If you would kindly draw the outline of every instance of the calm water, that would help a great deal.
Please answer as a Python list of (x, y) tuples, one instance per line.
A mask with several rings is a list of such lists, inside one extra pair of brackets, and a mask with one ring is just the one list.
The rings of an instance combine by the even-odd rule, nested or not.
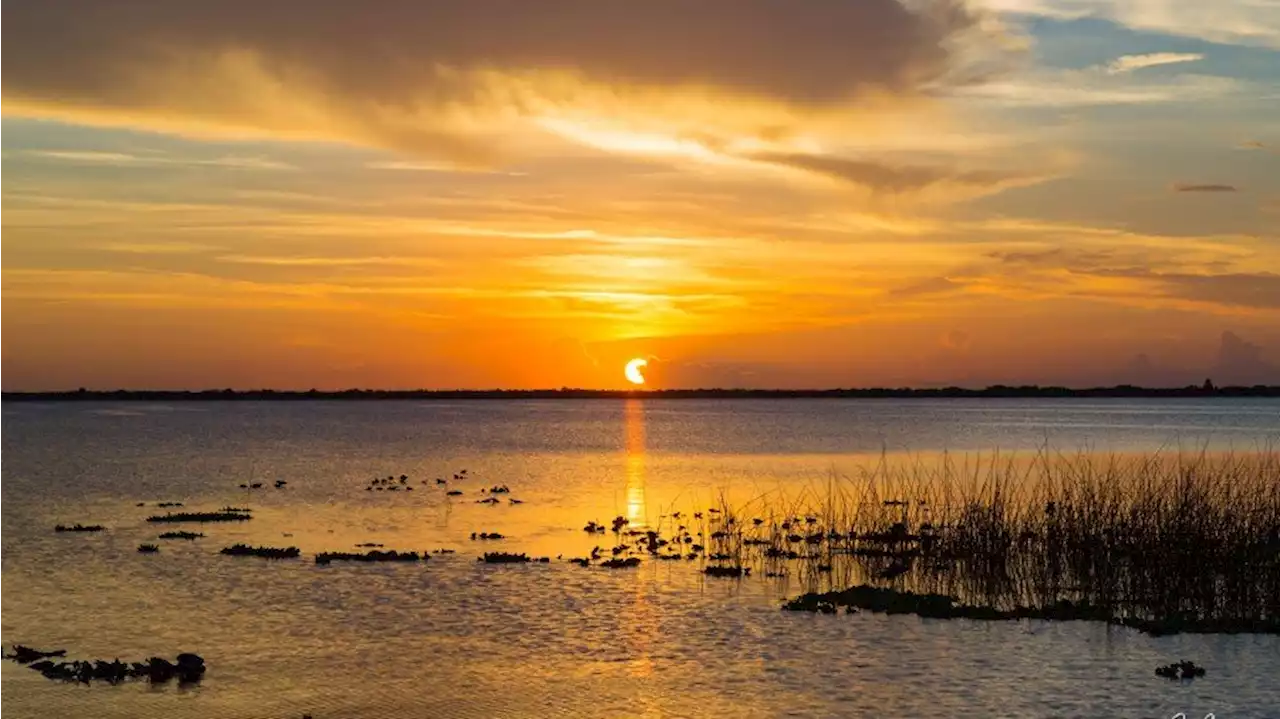
[[(651, 525), (672, 508), (704, 507), (717, 496), (791, 495), (879, 461), (927, 461), (939, 451), (1033, 454), (1037, 447), (1104, 452), (1251, 450), (1280, 441), (1280, 403), (1274, 400), (604, 401), (9, 405), (3, 407), (3, 641), (67, 649), (78, 658), (134, 658), (194, 651), (206, 657), (210, 673), (197, 689), (60, 685), (5, 661), (0, 685), (10, 717), (262, 717), (819, 716), (1171, 717), (1180, 710), (1194, 717), (1280, 717), (1280, 638), (1252, 636), (1151, 637), (1090, 624), (944, 622), (905, 616), (798, 616), (778, 611), (779, 600), (801, 590), (775, 581), (705, 579), (692, 564), (651, 562), (620, 572), (569, 565), (486, 566), (474, 560), (485, 549), (582, 556), (598, 541), (579, 530), (585, 521), (622, 515)], [(397, 549), (456, 549), (423, 565), (313, 565), (309, 554), (372, 541)], [(235, 525), (157, 526), (143, 522), (157, 501), (183, 501), (189, 510), (249, 504), (256, 519)], [(217, 549), (237, 541), (303, 548), (303, 560), (274, 562), (218, 556)], [(1182, 657), (1210, 668), (1208, 677), (1183, 685), (1156, 679), (1152, 668)], [(175, 527), (209, 534), (196, 542), (163, 543), (160, 555), (138, 555), (135, 546)], [(524, 505), (478, 505), (480, 487), (506, 483)], [(409, 474), (414, 492), (364, 492), (371, 477)], [(54, 534), (55, 523), (104, 523), (110, 530), (96, 535)], [(465, 468), (470, 480), (450, 483), (467, 494), (450, 500), (434, 480)], [(501, 531), (509, 539), (482, 547), (467, 538), (472, 531)], [(265, 481), (266, 489), (246, 494), (238, 484)]]

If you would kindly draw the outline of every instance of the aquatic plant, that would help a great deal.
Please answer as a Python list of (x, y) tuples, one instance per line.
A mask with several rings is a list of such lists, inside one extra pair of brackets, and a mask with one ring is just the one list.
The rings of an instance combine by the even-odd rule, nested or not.
[(159, 553), (159, 548), (156, 544), (145, 543), (141, 544), (137, 547), (137, 553)]
[(599, 566), (611, 569), (633, 568), (640, 566), (641, 560), (636, 557), (615, 557), (601, 562)]
[(300, 550), (296, 547), (279, 548), (262, 546), (256, 547), (240, 543), (221, 549), (219, 554), (231, 556), (251, 556), (269, 559), (283, 559), (296, 558), (300, 556)]
[(172, 531), (160, 534), (158, 538), (161, 539), (171, 539), (192, 540), (206, 536), (202, 533), (182, 531)]
[(39, 671), (47, 679), (88, 684), (95, 680), (115, 684), (131, 679), (147, 679), (152, 683), (165, 683), (175, 678), (184, 683), (192, 683), (200, 681), (206, 670), (204, 658), (192, 653), (179, 653), (174, 663), (159, 657), (152, 657), (144, 662), (122, 662), (118, 658), (109, 662), (104, 660), (51, 662), (46, 658), (65, 656), (67, 650), (41, 651), (18, 645), (13, 653), (4, 657), (28, 666), (31, 670)]
[(184, 522), (201, 523), (243, 521), (253, 519), (247, 510), (225, 508), (224, 510), (213, 512), (190, 512), (168, 513), (164, 515), (156, 515), (148, 517), (145, 521), (153, 523), (171, 523)]
[(83, 525), (78, 523), (70, 526), (60, 524), (55, 526), (55, 531), (60, 533), (65, 532), (97, 532), (104, 531), (105, 527), (101, 525)]
[(430, 557), (413, 552), (398, 552), (394, 550), (381, 551), (373, 550), (366, 553), (324, 552), (315, 555), (315, 564), (320, 565), (326, 565), (334, 561), (375, 562), (409, 562), (426, 561)]
[(1189, 680), (1198, 677), (1203, 677), (1206, 673), (1205, 669), (1188, 660), (1181, 661), (1158, 667), (1154, 670), (1156, 676), (1173, 680)]
[(491, 564), (516, 563), (527, 563), (532, 561), (530, 557), (523, 553), (491, 552), (486, 552), (478, 561)]
[(741, 578), (750, 575), (751, 571), (749, 567), (735, 566), (709, 566), (704, 569), (704, 573), (708, 576), (714, 577), (735, 578)]
[[(887, 461), (852, 478), (831, 477), (822, 489), (790, 497), (771, 495), (734, 507), (726, 501), (691, 513), (692, 523), (677, 525), (669, 541), (688, 556), (717, 562), (703, 571), (709, 575), (754, 567), (767, 576), (792, 576), (805, 591), (792, 608), (824, 612), (829, 605), (954, 618), (991, 619), (1096, 619), (1154, 634), (1185, 632), (1280, 632), (1280, 454), (1270, 449), (1248, 454), (1112, 455), (1039, 453), (1029, 461), (955, 459), (946, 455), (938, 464), (890, 465)], [(615, 558), (635, 551), (622, 542), (624, 522), (614, 522), (619, 538)], [(654, 556), (659, 539), (646, 535), (640, 546)], [(890, 589), (898, 594), (870, 595), (867, 589)], [(674, 523), (688, 516), (675, 511), (666, 516)]]

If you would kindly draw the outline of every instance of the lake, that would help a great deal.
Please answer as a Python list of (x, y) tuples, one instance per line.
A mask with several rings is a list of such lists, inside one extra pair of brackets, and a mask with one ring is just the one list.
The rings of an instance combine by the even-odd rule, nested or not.
[[(1166, 717), (1280, 717), (1280, 637), (1268, 635), (1180, 635), (1156, 638), (1125, 629), (1081, 622), (930, 620), (908, 615), (810, 615), (779, 612), (781, 601), (803, 590), (785, 580), (707, 578), (694, 562), (643, 562), (636, 570), (614, 571), (570, 564), (486, 565), (475, 560), (485, 550), (574, 557), (613, 540), (582, 532), (585, 522), (625, 517), (636, 527), (658, 526), (677, 511), (820, 492), (883, 463), (978, 462), (1052, 452), (1113, 454), (1259, 451), (1280, 441), (1280, 400), (1211, 398), (1178, 400), (639, 400), (94, 403), (6, 403), (3, 408), (3, 634), (5, 643), (68, 649), (74, 658), (137, 659), (197, 651), (210, 668), (198, 687), (61, 684), (4, 661), (0, 687), (12, 717), (229, 717), (866, 716)], [(313, 564), (315, 551), (350, 551), (366, 541), (404, 550), (455, 550), (413, 564)], [(182, 502), (185, 510), (252, 506), (254, 520), (224, 524), (156, 526), (145, 521), (159, 502)], [(218, 549), (237, 542), (302, 548), (302, 559), (276, 561), (220, 556)], [(1208, 668), (1208, 676), (1183, 684), (1154, 677), (1154, 666), (1185, 658)], [(134, 551), (166, 529), (188, 529), (209, 535), (191, 542), (163, 542), (157, 555)], [(100, 534), (54, 533), (55, 524), (105, 524)], [(509, 488), (494, 505), (476, 503), (501, 484)], [(401, 491), (376, 490), (370, 481), (390, 476)], [(502, 532), (498, 542), (472, 541), (471, 532)]]

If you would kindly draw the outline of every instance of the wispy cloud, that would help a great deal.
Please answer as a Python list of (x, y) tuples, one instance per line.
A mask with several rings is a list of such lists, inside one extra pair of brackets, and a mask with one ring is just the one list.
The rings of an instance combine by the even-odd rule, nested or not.
[(1222, 184), (1204, 184), (1182, 183), (1174, 183), (1171, 187), (1171, 191), (1182, 193), (1190, 192), (1205, 193), (1228, 193), (1237, 192), (1238, 188), (1234, 185)]
[(517, 177), (526, 175), (526, 173), (453, 165), (442, 163), (435, 163), (408, 161), (378, 161), (367, 163), (363, 166), (368, 169), (390, 171), (413, 172), (482, 174)]
[(1204, 59), (1205, 55), (1197, 53), (1179, 53), (1161, 52), (1145, 54), (1121, 56), (1107, 64), (1105, 68), (1108, 74), (1122, 74), (1145, 68), (1174, 64), (1193, 62)]
[(1248, 82), (1221, 76), (1187, 74), (1168, 79), (1140, 81), (1123, 73), (1118, 75), (1097, 67), (1080, 70), (1031, 72), (1020, 77), (957, 89), (949, 92), (953, 97), (975, 100), (988, 104), (1016, 107), (1077, 107), (1115, 105), (1145, 105), (1161, 103), (1183, 103), (1202, 102), (1235, 96), (1255, 96), (1263, 90)]
[(390, 267), (438, 267), (446, 264), (442, 259), (427, 257), (390, 257), (368, 256), (332, 257), (310, 256), (278, 256), (234, 254), (216, 257), (217, 261), (236, 264), (261, 265), (285, 267), (330, 267), (373, 266), (382, 265)]
[(801, 153), (759, 153), (748, 156), (752, 160), (805, 171), (877, 192), (900, 194), (921, 192), (935, 188), (951, 188), (966, 194), (984, 194), (1016, 186), (1034, 184), (1048, 178), (1044, 175), (988, 170), (967, 170), (938, 166), (895, 164), (880, 161)]
[(296, 168), (289, 164), (265, 158), (232, 156), (213, 158), (174, 157), (166, 155), (134, 154), (115, 152), (79, 150), (32, 150), (21, 153), (22, 156), (70, 163), (104, 165), (124, 167), (197, 166), (249, 170), (292, 170)]
[(1212, 2), (1198, 2), (1182, 0), (978, 0), (978, 5), (999, 11), (1046, 16), (1059, 19), (1074, 19), (1088, 17), (1104, 18), (1133, 29), (1201, 39), (1228, 44), (1280, 48), (1280, 16), (1274, 0), (1216, 0)]

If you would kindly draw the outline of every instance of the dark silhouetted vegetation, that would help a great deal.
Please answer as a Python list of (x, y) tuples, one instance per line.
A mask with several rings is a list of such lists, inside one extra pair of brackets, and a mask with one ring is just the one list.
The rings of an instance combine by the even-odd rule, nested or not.
[(148, 517), (145, 521), (155, 523), (178, 523), (182, 522), (201, 523), (242, 521), (253, 519), (246, 509), (225, 508), (216, 512), (190, 512), (168, 513), (164, 515), (156, 515)]
[(70, 526), (60, 524), (55, 526), (55, 531), (60, 533), (67, 532), (85, 532), (89, 533), (105, 531), (105, 527), (101, 525), (83, 525), (78, 523)]
[(202, 538), (206, 535), (202, 533), (183, 531), (172, 531), (160, 534), (158, 538), (163, 540), (167, 539), (190, 540), (194, 540), (198, 538)]
[(415, 562), (429, 559), (428, 555), (420, 555), (415, 552), (398, 552), (394, 550), (381, 551), (377, 550), (372, 550), (366, 553), (324, 552), (315, 555), (315, 563), (319, 565), (326, 565), (334, 561), (371, 562)]
[(4, 656), (39, 672), (48, 679), (89, 684), (93, 681), (102, 681), (112, 684), (117, 684), (129, 679), (147, 679), (152, 683), (161, 684), (176, 678), (183, 683), (194, 683), (200, 681), (206, 670), (203, 658), (196, 654), (186, 653), (179, 654), (174, 663), (159, 657), (152, 657), (144, 662), (123, 662), (118, 659), (109, 662), (104, 660), (51, 662), (47, 658), (65, 656), (67, 650), (42, 651), (18, 645), (13, 654)]
[(979, 398), (1146, 397), (1169, 398), (1204, 397), (1280, 397), (1280, 385), (1228, 386), (1220, 387), (1208, 382), (1204, 384), (1161, 388), (1120, 385), (1108, 387), (1076, 388), (1030, 385), (1011, 386), (995, 385), (982, 388), (947, 387), (937, 388), (845, 388), (796, 390), (716, 388), (650, 390), (600, 390), (569, 388), (533, 390), (398, 390), (350, 389), (333, 391), (237, 390), (230, 389), (193, 391), (151, 390), (126, 390), (42, 392), (3, 392), (2, 401), (145, 401), (149, 402), (208, 401), (402, 400), (569, 399), (609, 399), (632, 398), (659, 399), (774, 399), (819, 398), (868, 399), (883, 398)]
[(296, 547), (279, 548), (262, 546), (256, 547), (239, 543), (220, 550), (220, 554), (231, 556), (250, 556), (271, 559), (288, 559), (300, 557), (300, 549)]

